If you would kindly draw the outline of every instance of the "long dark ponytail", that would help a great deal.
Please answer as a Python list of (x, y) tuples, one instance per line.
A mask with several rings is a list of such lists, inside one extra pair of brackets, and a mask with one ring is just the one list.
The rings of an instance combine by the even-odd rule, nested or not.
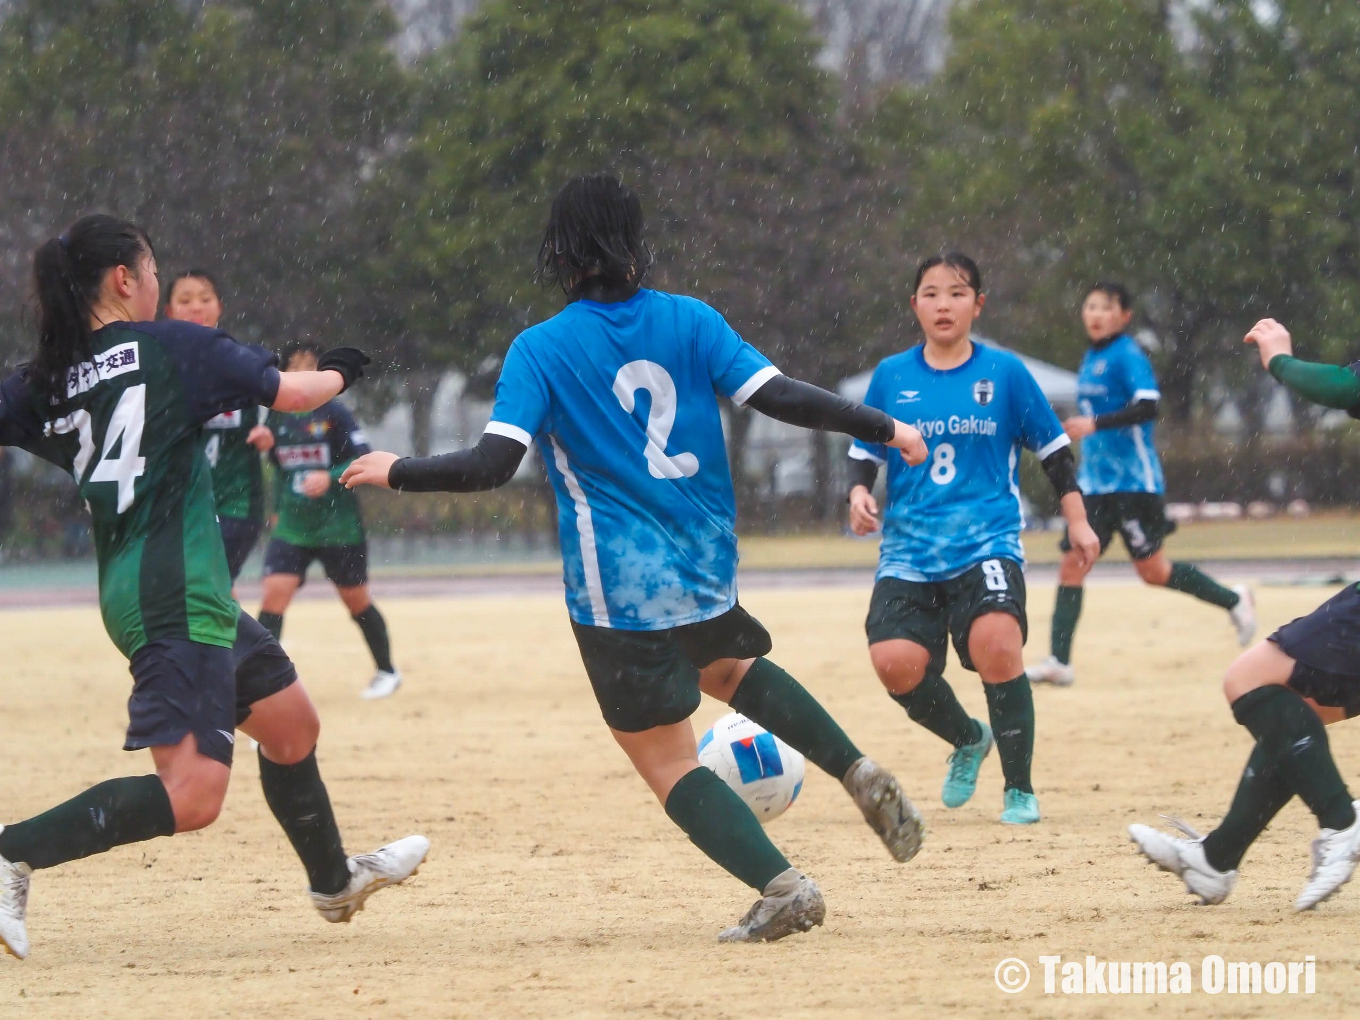
[(38, 344), (33, 364), (34, 380), (49, 398), (65, 393), (65, 379), (73, 366), (92, 357), (90, 315), (98, 299), (105, 272), (120, 265), (138, 268), (143, 257), (154, 252), (148, 234), (135, 224), (100, 213), (78, 219), (61, 237), (51, 239), (38, 248), (33, 259), (33, 283), (38, 306)]

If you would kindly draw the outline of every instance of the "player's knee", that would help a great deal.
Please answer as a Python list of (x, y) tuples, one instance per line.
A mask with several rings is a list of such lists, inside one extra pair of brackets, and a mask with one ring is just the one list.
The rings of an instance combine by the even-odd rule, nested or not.
[(882, 684), (891, 694), (906, 694), (916, 688), (924, 678), (929, 662), (929, 657), (925, 650), (916, 651), (893, 646), (892, 642), (882, 642), (870, 646), (871, 661)]
[(219, 817), (225, 799), (227, 783), (215, 777), (191, 776), (171, 780), (165, 783), (173, 811), (177, 833), (199, 830), (210, 826)]
[(1170, 563), (1162, 556), (1155, 556), (1135, 561), (1135, 568), (1140, 577), (1145, 583), (1156, 586), (1165, 586), (1170, 578)]
[(1084, 568), (1078, 556), (1072, 552), (1068, 552), (1063, 555), (1059, 565), (1059, 583), (1064, 586), (1075, 586), (1080, 585), (1087, 573), (1089, 568)]
[(1008, 614), (992, 613), (977, 619), (970, 630), (968, 644), (969, 655), (976, 669), (985, 682), (1002, 682), (1014, 678), (1023, 667), (1022, 656), (1022, 636), (1018, 621)]

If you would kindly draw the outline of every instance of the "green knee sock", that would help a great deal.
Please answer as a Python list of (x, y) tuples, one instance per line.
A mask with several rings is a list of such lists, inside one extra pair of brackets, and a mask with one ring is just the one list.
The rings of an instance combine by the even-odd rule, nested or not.
[(1279, 774), (1272, 756), (1259, 741), (1251, 752), (1229, 809), (1219, 826), (1205, 837), (1203, 847), (1207, 861), (1213, 867), (1222, 872), (1235, 870), (1249, 847), (1293, 796), (1292, 790)]
[(1329, 742), (1324, 725), (1313, 709), (1294, 691), (1281, 685), (1271, 685), (1249, 692), (1233, 703), (1234, 715), (1256, 738), (1277, 771), (1282, 782), (1308, 806), (1322, 828), (1341, 829), (1348, 827), (1356, 820), (1351, 797), (1330, 753)]
[(377, 669), (387, 673), (395, 672), (391, 657), (388, 631), (383, 617), (375, 605), (371, 604), (364, 612), (352, 617), (360, 629), (371, 652)]
[(1239, 600), (1239, 595), (1215, 581), (1192, 564), (1174, 561), (1171, 566), (1170, 574), (1165, 587), (1183, 592), (1201, 600), (1224, 609), (1231, 609), (1236, 606)]
[(280, 640), (283, 623), (283, 614), (278, 614), (262, 611), (257, 614), (256, 620), (277, 640)]
[(341, 837), (313, 749), (307, 758), (293, 765), (283, 765), (272, 762), (259, 752), (260, 779), (267, 804), (284, 831), (307, 872), (310, 890), (332, 896), (348, 886), (350, 875)]
[(811, 694), (795, 679), (768, 659), (758, 658), (753, 663), (740, 683), (729, 705), (784, 741), (839, 782), (863, 754)]
[(741, 799), (707, 767), (698, 766), (680, 779), (672, 789), (665, 802), (665, 812), (702, 852), (734, 876), (762, 893), (771, 880), (789, 868), (789, 862), (770, 841), (760, 823)]
[(1027, 675), (1023, 673), (1012, 680), (998, 684), (984, 683), (991, 724), (1006, 788), (1032, 793), (1031, 774), (1034, 741), (1035, 719), (1031, 687)]
[(891, 694), (892, 699), (903, 706), (911, 719), (956, 748), (976, 742), (981, 736), (981, 729), (977, 721), (971, 718), (960, 703), (948, 682), (938, 673), (928, 670), (921, 683), (911, 691), (904, 694)]
[(1059, 585), (1057, 593), (1051, 627), (1051, 655), (1065, 665), (1071, 663), (1071, 649), (1078, 620), (1081, 612), (1084, 588), (1079, 585), (1075, 586)]
[(173, 809), (164, 785), (157, 775), (114, 779), (98, 784), (64, 803), (25, 821), (5, 826), (0, 835), (0, 855), (12, 863), (25, 863), (35, 870), (47, 868), (107, 851), (117, 846), (175, 834), (175, 822)]

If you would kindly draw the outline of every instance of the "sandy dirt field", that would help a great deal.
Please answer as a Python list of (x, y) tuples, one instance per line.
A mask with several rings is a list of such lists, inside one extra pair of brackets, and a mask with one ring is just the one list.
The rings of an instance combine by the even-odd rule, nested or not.
[[(404, 887), (379, 893), (350, 926), (322, 923), (304, 894), (304, 875), (262, 801), (254, 758), (243, 750), (223, 818), (209, 831), (122, 849), (35, 876), (29, 910), (32, 955), (24, 964), (0, 956), (0, 1016), (7, 1020), (156, 1017), (361, 1018), (660, 1017), (673, 1018), (798, 1017), (1353, 1016), (1360, 1015), (1360, 883), (1310, 915), (1295, 916), (1290, 904), (1306, 877), (1313, 820), (1295, 801), (1247, 858), (1237, 894), (1220, 908), (1196, 907), (1177, 882), (1136, 858), (1123, 827), (1166, 811), (1208, 828), (1225, 808), (1250, 745), (1220, 697), (1217, 678), (1237, 649), (1223, 614), (1176, 594), (1110, 584), (1091, 589), (1077, 649), (1080, 680), (1070, 691), (1037, 690), (1039, 734), (1035, 779), (1046, 820), (1031, 829), (1000, 826), (1000, 769), (992, 755), (974, 801), (951, 813), (938, 802), (947, 749), (884, 696), (869, 670), (861, 631), (868, 590), (753, 591), (742, 600), (775, 634), (775, 659), (810, 686), (861, 746), (897, 772), (928, 818), (928, 844), (914, 863), (894, 865), (835, 781), (812, 769), (802, 797), (769, 831), (793, 861), (820, 881), (829, 907), (826, 927), (770, 945), (718, 945), (714, 936), (747, 909), (754, 895), (701, 856), (666, 819), (602, 726), (556, 596), (388, 601), (384, 606), (408, 683), (396, 698), (371, 705), (356, 698), (370, 668), (358, 633), (336, 601), (301, 602), (289, 616), (284, 637), (323, 713), (322, 764), (350, 848), (358, 852), (411, 832), (426, 832), (435, 846), (423, 871)], [(21, 819), (105, 777), (149, 770), (149, 756), (120, 751), (129, 678), (90, 608), (1, 613), (4, 760), (0, 819)], [(1043, 995), (1040, 955), (1191, 963), (1195, 991), (1177, 996)], [(1316, 995), (1210, 996), (1198, 987), (1205, 955), (1259, 962), (1316, 960)], [(1312, 589), (1261, 588), (1264, 629), (1311, 609), (1328, 593)], [(1360, 724), (1331, 731), (1341, 767), (1360, 791)], [(993, 970), (1008, 956), (1028, 963), (1034, 983), (1016, 996), (998, 991)], [(1032, 589), (1033, 654), (1046, 649), (1051, 587)], [(971, 712), (986, 711), (979, 682), (953, 665), (949, 674)], [(706, 701), (695, 722), (704, 726), (726, 709)]]

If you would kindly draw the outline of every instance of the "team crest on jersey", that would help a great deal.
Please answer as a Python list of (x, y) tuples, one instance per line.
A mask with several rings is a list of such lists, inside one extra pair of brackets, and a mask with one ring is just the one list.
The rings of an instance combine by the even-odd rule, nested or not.
[(994, 396), (995, 388), (992, 381), (984, 378), (976, 381), (973, 387), (973, 396), (976, 402), (981, 406), (986, 406), (991, 403)]
[(1105, 373), (1107, 365), (1103, 360), (1094, 363), (1092, 370), (1095, 375), (1099, 376)]
[(316, 420), (307, 424), (307, 433), (313, 437), (324, 437), (330, 431), (330, 422), (326, 420)]

